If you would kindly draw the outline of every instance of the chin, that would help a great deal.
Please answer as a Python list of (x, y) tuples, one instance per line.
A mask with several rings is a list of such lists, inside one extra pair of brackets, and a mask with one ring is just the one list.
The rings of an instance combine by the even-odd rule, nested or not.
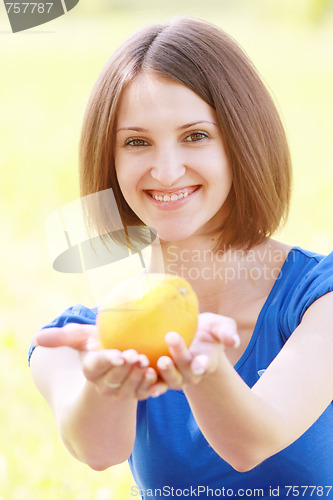
[(157, 233), (158, 236), (161, 241), (169, 242), (176, 241), (180, 241), (187, 238), (189, 235), (184, 232), (185, 231), (177, 230), (160, 230), (156, 229)]
[(160, 241), (163, 242), (168, 243), (172, 243), (181, 242), (186, 240), (195, 234), (193, 232), (181, 230), (176, 230), (178, 231), (157, 231), (158, 236)]

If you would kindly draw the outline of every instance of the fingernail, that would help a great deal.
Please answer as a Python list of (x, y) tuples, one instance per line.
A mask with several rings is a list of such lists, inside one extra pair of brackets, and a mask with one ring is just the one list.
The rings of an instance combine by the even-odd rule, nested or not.
[(123, 356), (125, 359), (127, 363), (132, 364), (136, 363), (138, 360), (138, 354), (136, 351), (130, 350), (129, 351), (125, 351), (123, 352)]
[(145, 379), (149, 382), (153, 381), (155, 378), (155, 373), (152, 371), (147, 371), (145, 374)]
[(165, 339), (167, 343), (173, 346), (175, 346), (179, 344), (179, 334), (176, 332), (170, 331), (172, 332), (168, 332), (165, 336)]
[(115, 366), (122, 366), (124, 364), (124, 360), (121, 358), (117, 357), (112, 359), (112, 364)]
[(151, 396), (154, 398), (158, 397), (163, 394), (164, 394), (167, 389), (167, 388), (162, 385), (157, 385), (152, 389)]
[(235, 335), (233, 336), (234, 340), (234, 348), (238, 348), (240, 345), (241, 341), (239, 336), (237, 335)]
[(159, 369), (165, 370), (169, 369), (171, 366), (171, 364), (170, 359), (169, 359), (166, 357), (162, 357), (158, 360), (157, 364)]
[(203, 375), (205, 372), (205, 368), (201, 367), (201, 368), (199, 367), (194, 369), (193, 368), (192, 373), (195, 375)]
[(145, 357), (141, 357), (139, 358), (140, 366), (141, 368), (145, 368), (149, 366), (149, 362), (148, 358), (144, 356)]
[(206, 355), (197, 355), (194, 361), (194, 366), (192, 369), (192, 373), (195, 375), (203, 375), (205, 372), (207, 367), (208, 361), (208, 359)]

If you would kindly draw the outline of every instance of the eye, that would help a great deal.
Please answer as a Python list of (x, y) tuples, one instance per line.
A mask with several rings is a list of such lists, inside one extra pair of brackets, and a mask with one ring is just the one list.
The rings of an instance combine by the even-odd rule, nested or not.
[(128, 138), (125, 142), (125, 146), (137, 147), (141, 147), (146, 146), (148, 145), (147, 141), (144, 140), (139, 138)]
[(198, 142), (204, 139), (208, 138), (208, 134), (204, 132), (200, 131), (195, 131), (190, 134), (184, 139), (186, 143), (187, 142)]

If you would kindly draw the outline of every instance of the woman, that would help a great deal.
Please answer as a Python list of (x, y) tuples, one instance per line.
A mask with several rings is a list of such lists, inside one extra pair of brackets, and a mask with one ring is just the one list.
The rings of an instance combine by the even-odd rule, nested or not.
[[(154, 244), (148, 272), (172, 272), (188, 279), (198, 296), (200, 307), (199, 324), (193, 344), (187, 349), (176, 331), (166, 334), (170, 355), (159, 358), (157, 374), (148, 364), (147, 357), (134, 351), (98, 350), (95, 311), (79, 305), (69, 309), (35, 336), (31, 367), (37, 387), (53, 409), (63, 441), (73, 455), (98, 471), (128, 460), (139, 489), (133, 493), (148, 498), (199, 496), (203, 499), (220, 496), (243, 497), (332, 496), (333, 426), (333, 332), (333, 254), (326, 257), (274, 241), (271, 237), (287, 214), (290, 194), (290, 158), (285, 135), (274, 104), (249, 60), (231, 38), (209, 23), (184, 18), (167, 25), (153, 25), (142, 30), (123, 44), (108, 62), (94, 88), (85, 117), (81, 143), (81, 195), (112, 188), (124, 226), (146, 226), (156, 230), (160, 246)], [(103, 235), (112, 232), (112, 203), (89, 206), (89, 217)]]

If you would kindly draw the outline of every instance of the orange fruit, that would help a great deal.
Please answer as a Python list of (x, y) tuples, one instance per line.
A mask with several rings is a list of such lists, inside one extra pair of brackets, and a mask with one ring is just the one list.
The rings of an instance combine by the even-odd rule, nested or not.
[(166, 332), (175, 331), (183, 337), (187, 346), (189, 346), (196, 332), (199, 312), (198, 299), (190, 284), (184, 279), (176, 275), (155, 273), (148, 273), (136, 276), (117, 285), (107, 296), (99, 308), (97, 319), (97, 324), (101, 348), (106, 349), (118, 349), (122, 351), (129, 349), (135, 349), (138, 353), (147, 355), (151, 366), (155, 368), (158, 358), (169, 353), (165, 338)]

